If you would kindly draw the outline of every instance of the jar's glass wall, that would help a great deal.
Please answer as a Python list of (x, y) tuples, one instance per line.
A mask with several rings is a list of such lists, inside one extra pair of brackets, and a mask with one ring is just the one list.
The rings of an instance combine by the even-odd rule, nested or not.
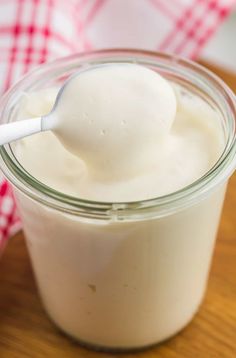
[(51, 318), (63, 331), (86, 344), (106, 349), (135, 349), (158, 343), (176, 333), (190, 321), (200, 305), (204, 294), (225, 191), (226, 183), (205, 199), (192, 207), (166, 217), (135, 222), (122, 222), (106, 224), (90, 223), (86, 224), (74, 216), (57, 212), (23, 196), (20, 192), (16, 192), (28, 246), (36, 278), (45, 308)]
[(23, 91), (29, 91), (58, 83), (81, 66), (114, 61), (138, 62), (156, 69), (173, 81), (177, 81), (209, 102), (221, 114), (222, 130), (226, 139), (226, 148), (221, 160), (212, 171), (188, 188), (168, 196), (138, 203), (101, 203), (85, 202), (75, 198), (69, 198), (46, 187), (30, 176), (20, 165), (9, 148), (1, 152), (1, 162), (6, 175), (15, 186), (15, 193), (22, 220), (34, 271), (44, 305), (51, 319), (67, 334), (86, 344), (105, 349), (137, 349), (157, 343), (173, 335), (185, 326), (192, 318), (201, 303), (205, 289), (218, 225), (228, 177), (233, 169), (234, 143), (234, 109), (231, 97), (225, 98), (225, 92), (213, 82), (207, 83), (209, 74), (205, 75), (205, 83), (201, 78), (201, 69), (192, 70), (193, 64), (168, 56), (138, 52), (107, 51), (63, 60), (38, 70), (15, 88), (14, 92), (4, 105), (4, 113), (6, 120), (15, 118), (20, 97)]

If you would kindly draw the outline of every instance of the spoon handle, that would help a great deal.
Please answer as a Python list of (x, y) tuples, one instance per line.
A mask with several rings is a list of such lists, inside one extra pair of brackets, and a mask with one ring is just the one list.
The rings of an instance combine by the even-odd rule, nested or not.
[(2, 145), (13, 141), (39, 132), (42, 130), (41, 117), (35, 117), (37, 118), (28, 119), (0, 125), (0, 145)]

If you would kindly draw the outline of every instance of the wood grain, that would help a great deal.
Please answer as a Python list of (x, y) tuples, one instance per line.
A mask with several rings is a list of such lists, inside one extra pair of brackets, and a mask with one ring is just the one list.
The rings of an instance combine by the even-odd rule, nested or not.
[[(151, 349), (135, 354), (123, 354), (122, 357), (127, 358), (137, 357), (144, 358), (236, 358), (236, 214), (236, 174), (231, 178), (228, 190), (214, 256), (207, 293), (199, 312), (188, 327), (172, 339)], [(98, 353), (87, 350), (65, 336), (50, 322), (42, 307), (37, 291), (25, 245), (23, 234), (19, 232), (10, 242), (0, 261), (0, 358), (24, 358), (28, 357), (39, 358), (43, 357), (68, 358), (94, 358), (105, 357), (110, 358), (121, 357), (121, 354), (112, 354)], [(213, 66), (209, 66), (222, 78), (236, 91), (236, 76)]]

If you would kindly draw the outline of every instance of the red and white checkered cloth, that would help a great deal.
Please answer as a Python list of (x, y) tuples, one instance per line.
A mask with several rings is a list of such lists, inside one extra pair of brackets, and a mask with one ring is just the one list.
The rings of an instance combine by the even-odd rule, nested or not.
[[(191, 58), (196, 58), (207, 41), (230, 11), (235, 4), (236, 0), (99, 0), (0, 0), (0, 92), (2, 93), (22, 75), (34, 66), (53, 58), (92, 49), (119, 47), (139, 48), (166, 51)], [(10, 185), (2, 178), (0, 184), (0, 248), (9, 236), (19, 228), (20, 222), (16, 212), (16, 208)]]

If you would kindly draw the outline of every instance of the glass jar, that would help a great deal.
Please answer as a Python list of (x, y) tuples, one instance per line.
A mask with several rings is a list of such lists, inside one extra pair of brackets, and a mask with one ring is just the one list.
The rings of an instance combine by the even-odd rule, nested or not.
[(222, 132), (225, 139), (225, 149), (218, 161), (203, 177), (183, 189), (165, 196), (137, 202), (121, 203), (94, 202), (72, 197), (56, 191), (40, 182), (24, 169), (17, 160), (11, 145), (3, 146), (0, 151), (2, 170), (13, 186), (22, 220), (28, 248), (40, 294), (47, 313), (59, 328), (82, 343), (95, 348), (110, 350), (130, 350), (143, 348), (160, 342), (175, 334), (188, 324), (198, 309), (204, 294), (218, 225), (227, 182), (235, 167), (236, 161), (236, 147), (235, 124), (236, 112), (234, 96), (227, 86), (213, 74), (193, 62), (169, 55), (135, 50), (106, 50), (71, 56), (41, 66), (26, 76), (7, 93), (1, 102), (1, 123), (16, 120), (21, 97), (23, 93), (58, 85), (78, 69), (100, 64), (122, 62), (138, 63), (153, 69), (168, 79), (179, 84), (189, 91), (202, 97), (220, 116)]

